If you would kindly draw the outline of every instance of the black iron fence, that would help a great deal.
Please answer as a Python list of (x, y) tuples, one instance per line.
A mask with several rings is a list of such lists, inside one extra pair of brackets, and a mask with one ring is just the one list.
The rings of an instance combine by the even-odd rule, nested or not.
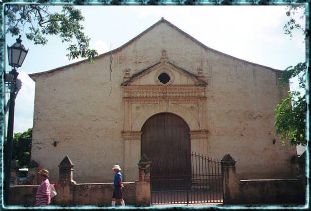
[(223, 203), (223, 190), (221, 166), (221, 162), (207, 157), (201, 154), (195, 153), (191, 153), (191, 157), (189, 156), (190, 161), (191, 159), (191, 171), (180, 171), (185, 173), (179, 175), (168, 172), (164, 175), (154, 177), (153, 178), (151, 174), (151, 187), (152, 191), (151, 198), (152, 204), (184, 204), (217, 203)]

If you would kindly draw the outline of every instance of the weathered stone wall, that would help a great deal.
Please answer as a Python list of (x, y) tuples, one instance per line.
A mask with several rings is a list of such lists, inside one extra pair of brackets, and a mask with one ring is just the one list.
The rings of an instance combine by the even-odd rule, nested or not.
[(35, 202), (35, 199), (37, 188), (40, 186), (36, 185), (15, 185), (17, 186), (12, 186), (10, 187), (9, 202), (10, 205), (17, 205), (30, 206), (34, 206)]
[[(274, 114), (274, 108), (289, 87), (279, 88), (277, 84), (277, 71), (233, 58), (202, 46), (170, 26), (165, 22), (161, 22), (149, 31), (122, 48), (98, 57), (93, 64), (84, 62), (66, 67), (54, 72), (33, 76), (36, 81), (32, 154), (32, 159), (36, 160), (42, 166), (50, 170), (52, 177), (57, 175), (56, 165), (67, 153), (75, 162), (76, 169), (75, 176), (78, 181), (85, 182), (109, 182), (112, 178), (111, 165), (118, 163), (123, 167), (123, 173), (125, 181), (134, 181), (138, 177), (136, 166), (141, 155), (140, 128), (149, 117), (160, 112), (171, 112), (181, 116), (194, 131), (206, 130), (208, 135), (193, 135), (191, 139), (191, 151), (206, 154), (211, 157), (220, 159), (223, 154), (230, 153), (238, 160), (237, 169), (242, 178), (274, 178), (282, 176), (291, 177), (290, 162), (290, 157), (295, 154), (295, 147), (281, 146), (273, 128)], [(154, 104), (138, 104), (128, 108), (123, 99), (123, 90), (121, 85), (125, 70), (130, 69), (131, 76), (160, 61), (162, 50), (166, 50), (168, 59), (172, 63), (196, 75), (198, 68), (202, 69), (203, 75), (208, 82), (206, 90), (206, 101), (202, 104), (187, 104), (165, 101)], [(128, 126), (135, 134), (129, 140), (121, 135), (125, 127), (125, 116), (134, 113)], [(147, 78), (140, 82), (154, 84), (154, 77)], [(186, 78), (175, 76), (176, 83)]]
[[(80, 184), (74, 185), (73, 194), (73, 203), (76, 205), (89, 205), (106, 206), (110, 206), (111, 204), (112, 195), (113, 191), (113, 184), (105, 183), (107, 184), (94, 183), (92, 184)], [(123, 190), (123, 194), (125, 203), (129, 205), (135, 205), (136, 201), (136, 186), (134, 182), (129, 183), (129, 182), (125, 183), (124, 184), (125, 188)]]
[[(54, 186), (57, 194), (53, 199), (52, 197), (51, 205), (73, 206), (82, 205), (105, 206), (111, 206), (111, 204), (113, 193), (113, 183), (77, 183), (73, 179), (74, 166), (67, 154), (59, 165), (59, 174), (58, 181)], [(138, 163), (139, 180), (134, 182), (122, 182), (123, 186), (122, 193), (123, 191), (123, 198), (126, 204), (127, 205), (146, 206), (150, 206), (151, 202), (150, 181), (150, 161), (144, 156)], [(36, 193), (39, 186), (37, 185), (19, 185), (10, 187), (9, 201), (9, 205), (34, 206)]]
[[(84, 184), (77, 184), (72, 186), (72, 196), (67, 196), (73, 199), (70, 204), (65, 204), (61, 203), (59, 204), (66, 205), (73, 205), (71, 206), (80, 205), (111, 206), (111, 202), (113, 190), (113, 183), (86, 183)], [(35, 198), (38, 185), (18, 185), (10, 188), (10, 197), (9, 204), (13, 205), (34, 206), (35, 202)], [(136, 205), (136, 186), (135, 182), (125, 182), (124, 185), (123, 194), (125, 203), (128, 205)], [(56, 195), (53, 199), (51, 205), (59, 205), (58, 201), (61, 202), (60, 195)], [(60, 186), (56, 187), (56, 191), (61, 193)]]
[(262, 179), (240, 180), (237, 175), (236, 168), (235, 169), (236, 161), (230, 156), (232, 155), (226, 154), (221, 161), (223, 177), (223, 186), (224, 204), (245, 204), (249, 205), (264, 204), (278, 205), (291, 204), (298, 204), (302, 205), (305, 204), (306, 190), (306, 186), (305, 177), (301, 177), (296, 179)]
[(240, 180), (240, 186), (239, 184), (240, 194), (239, 203), (248, 204), (291, 204), (289, 203), (296, 204), (305, 204), (305, 191), (306, 187), (304, 187), (302, 181), (297, 179), (269, 179), (263, 180), (257, 179), (259, 180)]

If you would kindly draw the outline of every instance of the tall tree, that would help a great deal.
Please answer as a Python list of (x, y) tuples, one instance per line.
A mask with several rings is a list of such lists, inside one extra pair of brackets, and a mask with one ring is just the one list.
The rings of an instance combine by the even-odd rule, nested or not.
[(22, 133), (15, 133), (13, 140), (13, 159), (15, 159), (20, 167), (29, 167), (31, 154), (32, 133), (32, 128)]
[[(282, 141), (284, 142), (289, 140), (292, 145), (306, 145), (307, 141), (306, 132), (306, 121), (307, 117), (306, 115), (307, 111), (306, 92), (305, 90), (306, 86), (306, 82), (308, 71), (307, 62), (301, 62), (294, 66), (291, 66), (285, 69), (280, 79), (281, 85), (288, 84), (289, 79), (297, 77), (299, 85), (299, 90), (290, 91), (287, 97), (282, 100), (277, 106), (275, 110), (275, 126), (277, 134), (279, 134)], [(304, 6), (306, 5), (297, 5), (289, 7), (286, 13), (290, 20), (284, 26), (285, 33), (292, 37), (294, 31), (298, 31), (302, 32), (305, 37), (306, 42), (308, 42), (310, 32), (309, 29), (305, 29), (299, 22), (299, 19), (305, 18), (305, 12), (297, 17), (297, 13), (298, 13), (305, 9)]]
[[(96, 50), (90, 49), (89, 43), (90, 39), (83, 33), (84, 28), (81, 23), (84, 19), (80, 10), (70, 6), (56, 7), (58, 6), (51, 6), (44, 4), (5, 4), (4, 9), (5, 23), (6, 29), (5, 33), (15, 36), (21, 34), (25, 34), (26, 38), (30, 40), (35, 44), (45, 45), (48, 41), (48, 36), (58, 36), (62, 42), (68, 44), (68, 55), (69, 59), (82, 58), (87, 58), (92, 61), (97, 54)], [(44, 3), (49, 2), (46, 0), (39, 0), (38, 3)], [(3, 1), (6, 2), (10, 2), (7, 0)]]

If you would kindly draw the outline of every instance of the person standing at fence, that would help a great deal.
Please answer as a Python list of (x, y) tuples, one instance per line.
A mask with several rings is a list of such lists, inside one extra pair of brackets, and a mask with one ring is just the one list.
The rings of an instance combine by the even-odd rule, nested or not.
[(114, 165), (112, 169), (114, 173), (114, 189), (112, 199), (112, 206), (115, 206), (117, 200), (117, 203), (123, 205), (121, 206), (125, 206), (125, 201), (124, 203), (122, 189), (124, 187), (122, 183), (122, 178), (121, 169), (119, 165)]
[(50, 204), (51, 202), (51, 195), (49, 178), (49, 174), (48, 170), (44, 169), (41, 169), (38, 173), (40, 183), (41, 183), (37, 190), (36, 195), (36, 199), (35, 206), (45, 206)]

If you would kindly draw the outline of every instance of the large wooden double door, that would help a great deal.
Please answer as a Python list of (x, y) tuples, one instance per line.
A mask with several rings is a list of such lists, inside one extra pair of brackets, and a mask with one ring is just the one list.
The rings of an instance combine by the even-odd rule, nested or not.
[(152, 162), (151, 169), (151, 184), (153, 190), (185, 188), (185, 186), (189, 186), (191, 182), (191, 153), (190, 130), (186, 122), (177, 115), (169, 113), (159, 113), (149, 118), (145, 123), (142, 128), (141, 149), (141, 153), (146, 155)]

